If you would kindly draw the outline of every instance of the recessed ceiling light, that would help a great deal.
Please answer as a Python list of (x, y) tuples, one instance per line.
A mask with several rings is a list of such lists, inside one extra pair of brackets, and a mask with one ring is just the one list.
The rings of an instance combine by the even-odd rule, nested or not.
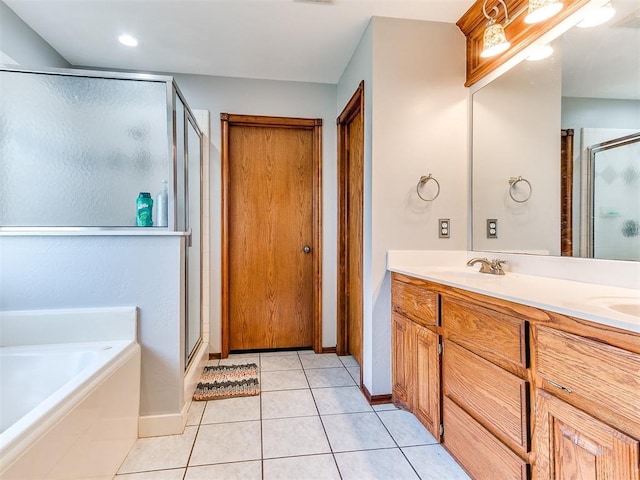
[(131, 47), (134, 47), (138, 45), (138, 43), (137, 39), (127, 34), (123, 34), (118, 37), (119, 42), (124, 45)]
[(541, 60), (547, 58), (553, 54), (553, 48), (549, 45), (545, 45), (543, 46), (535, 47), (531, 49), (531, 53), (529, 55), (526, 59), (530, 61), (536, 61)]

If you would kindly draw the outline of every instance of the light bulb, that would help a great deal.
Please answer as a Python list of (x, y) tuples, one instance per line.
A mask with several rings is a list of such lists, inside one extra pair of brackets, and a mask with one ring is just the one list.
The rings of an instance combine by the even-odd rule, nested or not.
[(138, 45), (138, 43), (137, 39), (132, 36), (127, 34), (123, 34), (118, 37), (119, 42), (124, 45), (131, 47), (134, 47)]

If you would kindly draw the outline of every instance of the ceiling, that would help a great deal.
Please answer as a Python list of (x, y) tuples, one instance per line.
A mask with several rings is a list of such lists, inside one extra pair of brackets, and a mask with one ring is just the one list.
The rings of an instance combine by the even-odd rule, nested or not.
[(564, 96), (598, 98), (640, 100), (640, 2), (636, 0), (614, 0), (612, 3), (616, 10), (616, 15), (607, 24), (591, 28), (574, 28), (565, 33), (558, 41), (562, 54), (562, 91)]
[[(74, 66), (165, 72), (326, 83), (337, 83), (372, 16), (380, 16), (455, 23), (472, 4), (474, 0), (336, 0), (333, 5), (289, 0), (2, 0), (24, 21)], [(124, 33), (136, 36), (140, 46), (133, 48), (118, 44), (117, 37)]]

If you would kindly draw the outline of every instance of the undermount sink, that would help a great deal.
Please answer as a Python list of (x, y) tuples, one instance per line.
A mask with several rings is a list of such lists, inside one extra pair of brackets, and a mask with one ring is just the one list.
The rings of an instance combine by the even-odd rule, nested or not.
[(640, 317), (640, 298), (630, 297), (596, 297), (590, 300), (591, 304), (603, 307), (621, 313), (637, 317)]

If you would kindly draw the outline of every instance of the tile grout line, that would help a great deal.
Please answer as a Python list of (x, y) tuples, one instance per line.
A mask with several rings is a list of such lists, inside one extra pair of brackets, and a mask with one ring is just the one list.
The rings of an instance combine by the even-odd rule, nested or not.
[[(186, 463), (184, 473), (182, 479), (185, 479), (189, 468), (189, 464), (193, 453), (198, 436), (206, 408), (208, 401), (206, 401), (205, 404), (205, 408), (204, 408), (201, 416), (197, 426), (196, 427), (196, 431)], [(185, 426), (186, 431), (187, 426)], [(188, 416), (188, 411), (187, 414)], [(183, 433), (184, 435), (184, 430)]]
[[(341, 480), (343, 479), (342, 474), (338, 465), (333, 448), (330, 441), (323, 421), (319, 411), (316, 399), (314, 395), (307, 376), (306, 370), (303, 363), (303, 371), (308, 384), (310, 393), (314, 402), (314, 405), (318, 414), (318, 418), (322, 427), (332, 458), (340, 479)], [(300, 359), (300, 360), (302, 364), (302, 360)]]
[(261, 479), (264, 480), (264, 435), (262, 405), (263, 396), (262, 381), (262, 357), (263, 356), (259, 355), (259, 380), (261, 386), (259, 396), (259, 406), (260, 428), (260, 444), (261, 456), (260, 461), (261, 475)]
[[(384, 422), (380, 416), (378, 411), (374, 409), (374, 411), (387, 432), (393, 441), (396, 445), (398, 449), (418, 478), (418, 479), (422, 479), (422, 478), (412, 463), (408, 458), (395, 438), (391, 433), (387, 426)], [(391, 411), (393, 410), (388, 410)]]

